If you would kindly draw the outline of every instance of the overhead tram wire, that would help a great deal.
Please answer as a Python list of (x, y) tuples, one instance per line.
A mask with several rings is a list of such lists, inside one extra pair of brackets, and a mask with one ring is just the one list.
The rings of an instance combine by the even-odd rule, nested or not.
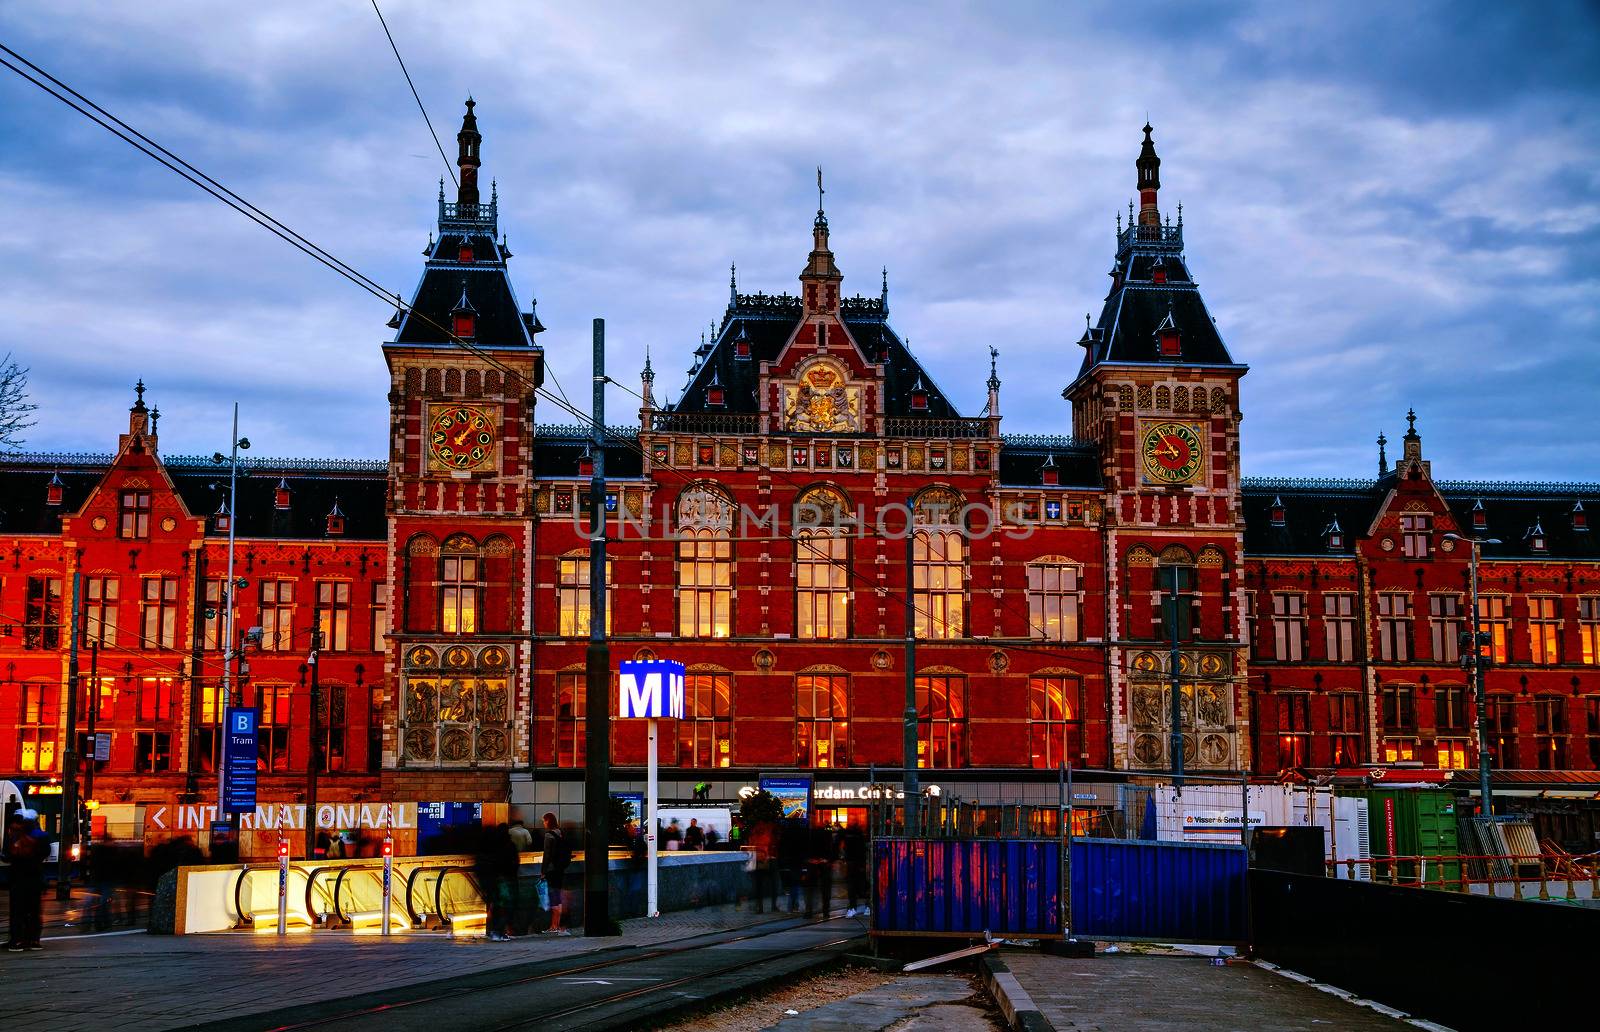
[(372, 5), (418, 107), (423, 117), (453, 184), (459, 187), (455, 171), (444, 151), (442, 145), (399, 51), (396, 43), (376, 0), (371, 0)]
[[(374, 280), (256, 206), (171, 151), (141, 133), (2, 43), (0, 49), (42, 76), (50, 85), (0, 56), (0, 64), (143, 153), (375, 297), (438, 330), (451, 343), (464, 349), (538, 394), (586, 426), (597, 427), (592, 415), (577, 408), (567, 398), (555, 396), (485, 349), (462, 338), (386, 290)], [(1026, 647), (1039, 654), (1074, 659), (1082, 658), (1068, 653), (1042, 648), (1032, 639), (1006, 639), (1005, 647)], [(644, 449), (633, 439), (602, 426), (598, 428), (606, 438), (644, 456)], [(688, 484), (702, 479), (669, 463), (652, 463), (652, 467), (678, 475)], [(897, 597), (896, 603), (930, 620), (932, 615)], [(850, 568), (848, 575), (876, 589), (867, 576)], [(788, 485), (799, 488), (804, 485), (787, 473), (776, 471)], [(609, 377), (607, 381), (636, 396), (640, 396)], [(819, 557), (821, 549), (807, 542)], [(1009, 605), (1014, 615), (1022, 614)]]

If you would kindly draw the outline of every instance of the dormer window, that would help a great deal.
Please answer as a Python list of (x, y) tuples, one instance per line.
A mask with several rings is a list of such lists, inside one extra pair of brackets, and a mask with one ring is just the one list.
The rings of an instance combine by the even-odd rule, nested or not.
[(1543, 553), (1547, 551), (1547, 543), (1545, 534), (1543, 530), (1541, 521), (1536, 518), (1535, 524), (1529, 528), (1525, 536), (1530, 552)]
[(1586, 514), (1581, 501), (1575, 503), (1570, 514), (1571, 524), (1573, 531), (1588, 531)]
[(1285, 507), (1281, 500), (1281, 497), (1275, 496), (1270, 509), (1270, 522), (1273, 527), (1284, 527), (1286, 524), (1286, 512)]
[(274, 492), (274, 508), (280, 511), (288, 511), (291, 506), (291, 490), (285, 478), (281, 478)]
[(326, 536), (342, 536), (345, 530), (345, 515), (340, 508), (336, 497), (333, 507), (326, 517)]
[(587, 447), (580, 457), (578, 464), (578, 472), (580, 477), (588, 478), (593, 476), (594, 470), (594, 461), (590, 450)]
[(1344, 535), (1339, 523), (1336, 518), (1324, 530), (1326, 545), (1329, 551), (1336, 551), (1344, 548)]
[(706, 388), (706, 403), (710, 406), (721, 407), (725, 405), (725, 391), (719, 379), (717, 374), (714, 370), (712, 381)]
[(919, 377), (911, 392), (910, 399), (911, 410), (925, 412), (928, 408), (928, 393)]
[(475, 259), (475, 252), (471, 237), (463, 237), (458, 249), (458, 260), (462, 263), (472, 263)]
[(452, 334), (456, 337), (462, 339), (471, 339), (475, 337), (477, 312), (468, 298), (465, 286), (456, 305), (451, 311), (452, 327)]
[(1042, 483), (1046, 486), (1056, 486), (1060, 484), (1059, 467), (1055, 464), (1052, 452), (1047, 458), (1041, 469)]
[(47, 505), (53, 507), (60, 506), (63, 501), (64, 485), (56, 472), (47, 486)]
[(1169, 310), (1155, 331), (1159, 356), (1163, 358), (1172, 358), (1181, 357), (1181, 334), (1176, 324), (1172, 310), (1169, 305)]
[(1481, 532), (1487, 530), (1487, 521), (1486, 514), (1481, 499), (1477, 499), (1471, 511), (1471, 518), (1472, 526), (1475, 532)]
[(231, 517), (226, 500), (219, 505), (212, 518), (212, 523), (214, 531), (220, 534), (229, 532), (231, 525)]
[(1152, 283), (1158, 285), (1163, 285), (1167, 283), (1167, 271), (1162, 260), (1158, 257), (1151, 269), (1151, 275)]

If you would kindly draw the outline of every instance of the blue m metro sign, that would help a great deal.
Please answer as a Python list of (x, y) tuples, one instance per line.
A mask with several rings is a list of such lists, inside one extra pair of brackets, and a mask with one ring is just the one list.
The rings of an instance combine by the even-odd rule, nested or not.
[(622, 718), (683, 718), (684, 712), (685, 667), (681, 662), (659, 661), (625, 661), (620, 664), (619, 689), (619, 713)]

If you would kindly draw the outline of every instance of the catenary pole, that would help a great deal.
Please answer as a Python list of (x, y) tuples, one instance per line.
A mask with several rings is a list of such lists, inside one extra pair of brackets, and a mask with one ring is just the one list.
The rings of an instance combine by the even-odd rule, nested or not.
[(1170, 705), (1169, 714), (1171, 733), (1169, 748), (1174, 789), (1181, 793), (1184, 781), (1183, 716), (1180, 676), (1180, 628), (1179, 566), (1173, 564), (1170, 568), (1172, 576), (1171, 592), (1168, 598), (1168, 623), (1170, 635), (1169, 667), (1170, 679)]
[(81, 595), (82, 573), (78, 567), (81, 557), (74, 564), (71, 598), (70, 649), (68, 663), (62, 812), (58, 845), (58, 869), (56, 885), (56, 899), (69, 900), (71, 891), (70, 881), (73, 845), (77, 843), (78, 785), (76, 714), (77, 707), (81, 626)]
[(596, 317), (593, 322), (593, 394), (591, 436), (592, 472), (590, 483), (590, 631), (586, 659), (586, 776), (584, 854), (585, 884), (585, 936), (614, 935), (609, 912), (608, 858), (609, 852), (609, 651), (606, 635), (607, 577), (606, 570), (605, 447), (604, 391), (605, 387), (605, 320)]
[[(229, 489), (227, 498), (228, 528), (226, 567), (226, 581), (218, 602), (225, 607), (222, 616), (224, 653), (218, 702), (219, 732), (215, 737), (215, 767), (217, 775), (217, 809), (219, 817), (225, 812), (225, 751), (223, 743), (228, 725), (228, 714), (233, 705), (231, 671), (237, 647), (234, 624), (235, 604), (235, 530), (237, 522), (237, 501), (238, 419), (239, 407), (236, 401), (233, 406), (231, 441)], [(237, 816), (229, 812), (226, 817), (231, 829), (237, 830)]]
[(1493, 816), (1486, 708), (1485, 664), (1480, 640), (1479, 573), (1478, 565), (1481, 541), (1470, 540), (1470, 565), (1471, 599), (1473, 628), (1472, 655), (1476, 719), (1478, 727), (1478, 762), (1482, 816), (1487, 819)]
[(916, 836), (920, 818), (917, 747), (918, 743), (918, 719), (916, 689), (915, 563), (915, 532), (911, 516), (908, 512), (905, 543), (905, 654), (903, 732), (904, 757), (903, 772), (904, 816), (904, 835)]

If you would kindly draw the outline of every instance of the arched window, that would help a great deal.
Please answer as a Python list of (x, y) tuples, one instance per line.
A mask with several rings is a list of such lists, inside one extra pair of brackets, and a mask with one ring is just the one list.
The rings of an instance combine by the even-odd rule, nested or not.
[(917, 767), (956, 768), (966, 766), (967, 681), (964, 676), (936, 675), (917, 677), (915, 683), (918, 719)]
[(1162, 641), (1189, 641), (1195, 638), (1199, 622), (1198, 618), (1199, 598), (1194, 555), (1186, 549), (1175, 545), (1162, 550), (1155, 574), (1155, 589), (1159, 599), (1158, 616), (1160, 624), (1159, 636)]
[(796, 677), (797, 747), (797, 766), (821, 769), (849, 766), (848, 733), (849, 721), (848, 698), (848, 674), (840, 673), (804, 673)]
[(731, 677), (728, 673), (690, 673), (685, 677), (684, 718), (678, 721), (679, 744), (678, 766), (700, 769), (731, 766), (731, 730), (732, 726)]
[(913, 598), (916, 637), (939, 639), (961, 638), (964, 633), (964, 597), (965, 565), (964, 536), (958, 522), (962, 504), (960, 496), (947, 488), (933, 487), (920, 492), (912, 502), (913, 536)]
[(479, 630), (479, 614), (482, 607), (482, 567), (476, 543), (467, 535), (455, 535), (445, 541), (441, 548), (440, 569), (440, 597), (441, 613), (440, 630), (448, 634), (473, 634)]
[(1053, 676), (1035, 676), (1029, 678), (1027, 703), (1028, 707), (1031, 767), (1038, 769), (1057, 769), (1065, 762), (1075, 759), (1076, 750), (1081, 747), (1081, 682), (1075, 677)]
[(678, 629), (680, 637), (728, 637), (731, 632), (732, 578), (733, 567), (730, 536), (732, 517), (732, 502), (726, 495), (707, 485), (697, 484), (687, 488), (680, 496), (676, 507), (679, 538), (677, 557)]

